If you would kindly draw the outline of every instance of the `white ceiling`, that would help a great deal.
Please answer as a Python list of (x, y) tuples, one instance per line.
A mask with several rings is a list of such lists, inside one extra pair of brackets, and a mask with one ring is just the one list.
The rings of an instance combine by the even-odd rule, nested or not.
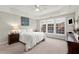
[(39, 19), (45, 16), (46, 16), (46, 17), (51, 15), (54, 14), (61, 12), (65, 12), (64, 13), (68, 12), (68, 13), (73, 12), (79, 7), (77, 6), (62, 5), (40, 5), (39, 7), (40, 11), (36, 12), (38, 11), (35, 11), (36, 7), (35, 9), (35, 5), (0, 5), (0, 11), (5, 12), (6, 12), (18, 15), (23, 16), (29, 17), (33, 19)]

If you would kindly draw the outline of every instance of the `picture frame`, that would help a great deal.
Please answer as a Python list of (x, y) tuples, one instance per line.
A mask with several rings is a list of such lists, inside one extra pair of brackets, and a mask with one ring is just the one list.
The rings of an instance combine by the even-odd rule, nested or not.
[(25, 17), (21, 17), (21, 26), (29, 26), (29, 18)]

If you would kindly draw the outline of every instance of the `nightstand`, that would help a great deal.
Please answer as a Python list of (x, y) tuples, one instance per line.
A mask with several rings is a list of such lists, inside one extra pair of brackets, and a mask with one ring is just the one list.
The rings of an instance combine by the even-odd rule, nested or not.
[(8, 34), (8, 43), (9, 45), (15, 43), (19, 42), (19, 33), (10, 33), (12, 34)]

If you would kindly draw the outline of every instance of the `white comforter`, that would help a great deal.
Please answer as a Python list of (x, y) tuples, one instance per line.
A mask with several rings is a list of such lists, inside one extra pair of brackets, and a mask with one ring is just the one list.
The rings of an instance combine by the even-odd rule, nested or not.
[(44, 39), (45, 39), (46, 36), (45, 35), (43, 32), (24, 32), (26, 33), (23, 32), (21, 33), (20, 34), (20, 41), (26, 44), (26, 49), (29, 49), (35, 46), (36, 44), (37, 43)]

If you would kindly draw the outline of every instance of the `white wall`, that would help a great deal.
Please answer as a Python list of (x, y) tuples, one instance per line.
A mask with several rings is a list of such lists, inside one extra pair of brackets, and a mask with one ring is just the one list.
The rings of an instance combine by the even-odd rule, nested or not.
[(79, 7), (75, 12), (75, 20), (77, 24), (75, 25), (77, 29), (78, 27), (79, 29)]
[[(0, 44), (2, 44), (6, 42), (8, 42), (8, 34), (12, 28), (11, 25), (12, 24), (20, 24), (18, 23), (20, 18), (21, 17), (17, 16), (11, 14), (0, 12)], [(17, 20), (17, 21), (16, 22), (16, 20)]]
[(8, 42), (8, 35), (10, 29), (11, 31), (11, 27), (6, 23), (2, 21), (1, 20), (0, 18), (0, 44), (4, 44), (4, 43)]
[[(67, 31), (65, 32), (73, 32), (74, 28), (74, 22), (75, 18), (74, 20), (75, 15), (73, 14), (69, 15), (66, 17), (66, 29)], [(71, 18), (73, 23), (71, 24), (69, 24), (69, 21)]]
[(15, 24), (19, 25), (20, 28), (27, 28), (25, 29), (30, 28), (31, 28), (35, 30), (36, 28), (36, 20), (34, 20), (30, 19), (30, 25), (26, 27), (22, 27), (21, 24), (21, 16), (11, 14), (2, 12), (0, 12), (0, 44), (2, 44), (8, 41), (8, 33), (12, 30), (12, 26), (10, 25)]
[(36, 20), (36, 29), (39, 33), (40, 29), (40, 21), (38, 20)]

